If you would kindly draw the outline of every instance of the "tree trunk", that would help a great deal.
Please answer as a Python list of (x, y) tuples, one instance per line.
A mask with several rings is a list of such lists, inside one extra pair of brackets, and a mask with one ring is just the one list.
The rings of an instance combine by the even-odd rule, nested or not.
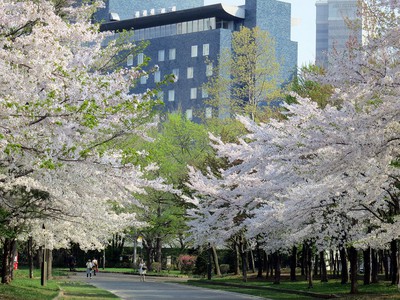
[(371, 249), (369, 246), (367, 249), (363, 251), (363, 257), (364, 271), (364, 275), (363, 284), (365, 285), (369, 285), (371, 282)]
[(340, 266), (339, 251), (335, 251), (335, 263), (336, 273), (335, 277), (338, 278), (340, 274)]
[(397, 251), (397, 282), (398, 290), (400, 290), (400, 266), (399, 268), (400, 264), (400, 251)]
[(329, 258), (329, 260), (330, 274), (333, 275), (334, 278), (336, 278), (336, 269), (335, 256), (335, 252), (332, 250), (330, 250), (329, 255), (330, 260)]
[(309, 273), (308, 266), (308, 246), (304, 245), (303, 247), (304, 263), (305, 279), (308, 280)]
[(339, 252), (340, 253), (341, 269), (341, 284), (347, 284), (348, 282), (349, 277), (347, 265), (346, 249), (343, 247), (342, 247)]
[(273, 255), (274, 257), (273, 262), (274, 260), (274, 267), (275, 273), (274, 280), (273, 284), (280, 284), (281, 276), (281, 255), (277, 252), (276, 251)]
[(241, 249), (242, 266), (242, 270), (243, 282), (247, 282), (248, 278), (247, 277), (247, 270), (246, 255), (246, 251), (245, 253), (244, 249)]
[(212, 248), (212, 253), (215, 269), (216, 274), (217, 276), (221, 276), (221, 272), (220, 269), (218, 255), (216, 249), (216, 248), (214, 245)]
[(259, 244), (257, 241), (256, 251), (258, 260), (257, 271), (257, 278), (262, 278), (263, 276), (263, 252), (265, 252), (261, 250), (259, 246)]
[(391, 266), (390, 268), (391, 272), (391, 281), (392, 285), (397, 285), (398, 281), (397, 275), (398, 271), (397, 256), (398, 247), (397, 246), (397, 240), (393, 240), (390, 245), (391, 245), (391, 260), (390, 258)]
[(321, 282), (328, 282), (327, 272), (324, 251), (320, 251), (320, 257), (321, 273)]
[(156, 239), (156, 243), (155, 256), (154, 260), (161, 263), (162, 259), (162, 241), (161, 237), (157, 236)]
[(315, 256), (315, 261), (313, 271), (313, 277), (314, 277), (318, 276), (318, 270), (320, 266), (319, 260), (319, 256), (317, 253)]
[(307, 271), (308, 287), (309, 289), (313, 288), (313, 265), (312, 260), (313, 258), (312, 249), (311, 245), (306, 245), (306, 259)]
[(240, 273), (240, 254), (238, 242), (235, 240), (234, 244), (235, 252), (235, 275), (239, 275)]
[(42, 264), (43, 260), (43, 250), (42, 246), (40, 246), (36, 253), (36, 258), (37, 268), (40, 268)]
[(52, 279), (52, 266), (53, 258), (53, 254), (52, 250), (48, 249), (46, 249), (47, 261), (47, 279)]
[(252, 273), (255, 273), (255, 262), (253, 250), (250, 249), (249, 253), (250, 255), (251, 265), (251, 269)]
[(5, 284), (9, 284), (10, 283), (12, 279), (12, 275), (10, 271), (12, 268), (13, 264), (13, 260), (11, 259), (13, 244), (13, 240), (9, 238), (5, 238), (4, 240), (3, 247), (2, 266), (1, 275), (1, 283)]
[(271, 263), (270, 260), (270, 255), (268, 255), (265, 251), (264, 254), (264, 268), (266, 272), (266, 280), (268, 280), (270, 276)]
[(357, 273), (357, 250), (353, 247), (351, 247), (350, 246), (348, 254), (349, 253), (350, 268), (350, 272), (351, 288), (350, 293), (353, 294), (357, 294), (358, 292)]
[(10, 268), (9, 272), (11, 276), (11, 280), (15, 279), (14, 278), (14, 262), (15, 256), (16, 258), (18, 254), (17, 245), (17, 241), (13, 239), (11, 247), (10, 264)]
[(389, 275), (389, 266), (388, 259), (389, 261), (389, 256), (387, 252), (387, 250), (383, 250), (382, 252), (381, 250), (382, 262), (384, 271), (384, 275), (385, 281), (389, 281), (390, 276)]
[(296, 281), (296, 276), (297, 258), (297, 247), (293, 245), (291, 258), (290, 265), (290, 280), (292, 281)]
[(33, 256), (33, 238), (31, 237), (29, 237), (28, 242), (28, 256), (29, 274), (29, 278), (33, 278), (34, 259)]
[(209, 242), (207, 253), (208, 258), (207, 259), (207, 279), (210, 280), (212, 279), (212, 248)]
[(379, 264), (378, 263), (378, 253), (376, 250), (372, 249), (371, 252), (371, 283), (378, 283)]
[(301, 255), (301, 276), (306, 276), (304, 277), (308, 276), (305, 274), (307, 274), (306, 269), (307, 268), (306, 265), (306, 247), (304, 243), (302, 248)]

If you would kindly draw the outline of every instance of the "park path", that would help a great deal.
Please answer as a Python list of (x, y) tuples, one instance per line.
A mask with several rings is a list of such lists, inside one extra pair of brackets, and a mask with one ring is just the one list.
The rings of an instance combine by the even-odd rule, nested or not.
[(145, 282), (140, 282), (138, 275), (129, 275), (110, 273), (99, 273), (91, 279), (86, 278), (84, 273), (77, 273), (70, 276), (71, 280), (76, 281), (84, 281), (99, 288), (107, 290), (124, 300), (156, 300), (163, 299), (186, 300), (194, 300), (198, 299), (217, 300), (266, 300), (265, 298), (229, 292), (213, 290), (189, 286), (172, 282), (175, 281), (183, 281), (182, 279), (161, 277), (153, 277), (147, 276)]

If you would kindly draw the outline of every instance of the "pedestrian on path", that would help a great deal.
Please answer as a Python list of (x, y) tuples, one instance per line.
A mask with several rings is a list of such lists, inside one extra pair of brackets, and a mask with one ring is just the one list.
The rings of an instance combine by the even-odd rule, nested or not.
[(98, 271), (98, 260), (95, 258), (93, 258), (92, 263), (93, 275), (96, 276), (96, 274)]
[(145, 263), (142, 258), (139, 264), (139, 269), (140, 281), (145, 281), (145, 277), (147, 268)]
[(92, 271), (93, 265), (91, 260), (89, 259), (86, 264), (86, 273), (87, 277), (91, 279), (92, 277)]

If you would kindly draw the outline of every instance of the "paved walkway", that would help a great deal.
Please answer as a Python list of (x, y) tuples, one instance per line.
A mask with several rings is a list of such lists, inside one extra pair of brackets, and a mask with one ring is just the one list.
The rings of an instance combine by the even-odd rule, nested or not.
[(174, 278), (165, 278), (147, 276), (145, 282), (140, 282), (138, 275), (131, 275), (104, 273), (100, 273), (91, 279), (87, 279), (83, 273), (78, 273), (69, 277), (75, 281), (84, 281), (102, 289), (108, 290), (122, 299), (127, 300), (154, 300), (163, 299), (186, 300), (198, 299), (219, 300), (257, 300), (262, 299), (267, 300), (263, 298), (236, 293), (213, 290), (195, 287), (174, 283), (171, 281), (182, 281), (182, 279)]

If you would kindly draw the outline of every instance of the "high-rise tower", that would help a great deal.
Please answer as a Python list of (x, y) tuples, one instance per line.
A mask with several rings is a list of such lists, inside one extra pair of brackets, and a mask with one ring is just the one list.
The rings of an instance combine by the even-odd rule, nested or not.
[(361, 42), (362, 37), (361, 20), (361, 16), (358, 9), (357, 0), (320, 0), (316, 2), (316, 64), (322, 66), (327, 67), (329, 64), (328, 59), (329, 53), (335, 49), (341, 51), (345, 49), (349, 39), (354, 38)]

